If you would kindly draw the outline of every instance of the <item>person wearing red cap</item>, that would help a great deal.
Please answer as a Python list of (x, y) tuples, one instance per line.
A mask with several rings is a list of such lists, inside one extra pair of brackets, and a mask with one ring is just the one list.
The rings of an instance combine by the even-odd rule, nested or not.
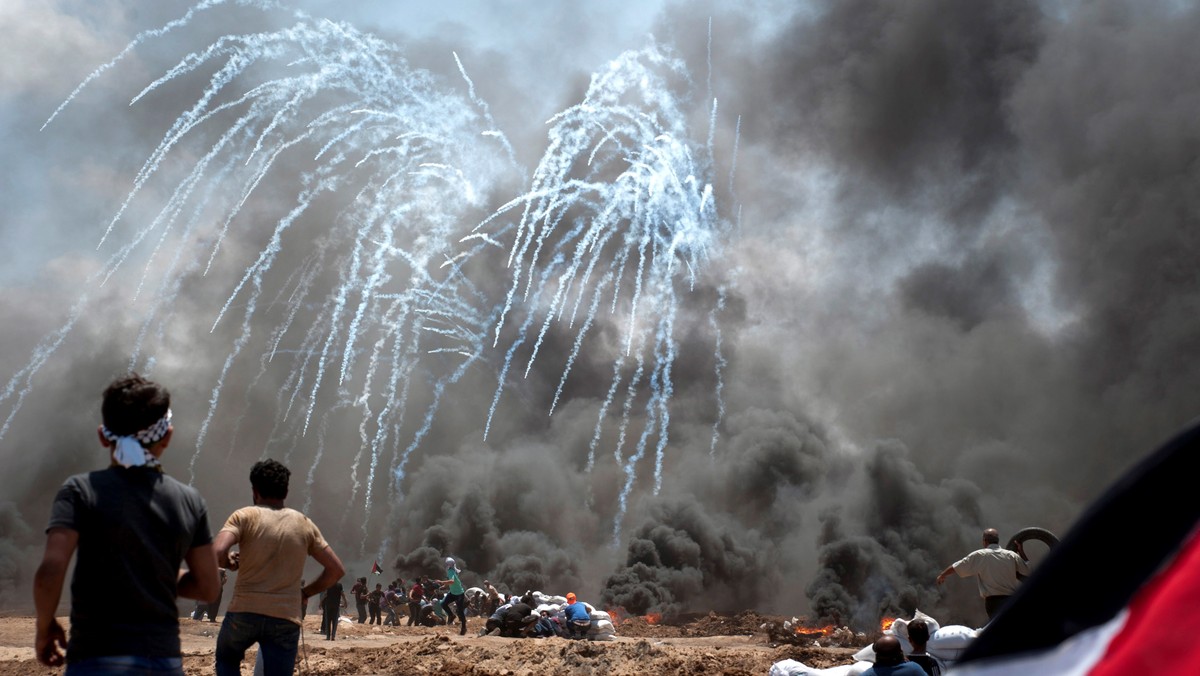
[(573, 592), (566, 595), (567, 605), (564, 610), (568, 637), (572, 639), (580, 639), (585, 638), (591, 625), (590, 613), (584, 603), (578, 602), (576, 596)]

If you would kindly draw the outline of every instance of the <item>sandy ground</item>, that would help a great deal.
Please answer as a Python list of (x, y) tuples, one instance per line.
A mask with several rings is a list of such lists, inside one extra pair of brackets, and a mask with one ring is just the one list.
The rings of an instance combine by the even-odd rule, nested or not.
[[(529, 676), (548, 674), (604, 674), (615, 676), (654, 674), (724, 674), (766, 676), (772, 663), (791, 658), (819, 668), (851, 663), (855, 648), (773, 645), (760, 629), (762, 622), (775, 619), (748, 612), (733, 615), (710, 614), (675, 624), (650, 625), (636, 617), (619, 627), (617, 639), (609, 642), (570, 641), (563, 639), (513, 639), (477, 635), (485, 620), (468, 617), (468, 635), (459, 637), (457, 627), (382, 627), (342, 622), (336, 641), (329, 641), (319, 634), (319, 618), (311, 615), (305, 620), (296, 674), (335, 675), (402, 674)], [(1, 617), (0, 622), (0, 676), (60, 674), (62, 670), (46, 668), (35, 661), (33, 649), (34, 626), (32, 617)], [(185, 671), (189, 676), (213, 673), (213, 655), (218, 624), (180, 619)], [(254, 659), (251, 651), (243, 664), (242, 674), (251, 676)]]

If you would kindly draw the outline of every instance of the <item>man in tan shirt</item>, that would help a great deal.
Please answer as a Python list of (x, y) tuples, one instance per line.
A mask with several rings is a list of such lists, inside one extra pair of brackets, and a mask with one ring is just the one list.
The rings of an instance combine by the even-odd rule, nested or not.
[(972, 552), (966, 556), (943, 570), (935, 581), (940, 586), (951, 573), (956, 573), (961, 577), (976, 576), (979, 590), (985, 602), (985, 609), (990, 621), (1017, 588), (1020, 580), (1029, 575), (1030, 569), (1020, 542), (1016, 543), (1017, 551), (1000, 548), (998, 530), (989, 528), (983, 532), (982, 540), (983, 548)]
[[(315, 524), (302, 513), (284, 506), (291, 472), (274, 459), (255, 463), (250, 473), (254, 505), (234, 511), (214, 540), (214, 550), (221, 565), (238, 573), (233, 595), (217, 639), (215, 659), (217, 676), (238, 676), (246, 650), (257, 642), (265, 676), (289, 675), (293, 673), (301, 624), (300, 606), (344, 576), (345, 568)], [(324, 567), (320, 576), (309, 585), (301, 587), (304, 566), (309, 555)], [(239, 545), (239, 552), (229, 552), (234, 545)]]

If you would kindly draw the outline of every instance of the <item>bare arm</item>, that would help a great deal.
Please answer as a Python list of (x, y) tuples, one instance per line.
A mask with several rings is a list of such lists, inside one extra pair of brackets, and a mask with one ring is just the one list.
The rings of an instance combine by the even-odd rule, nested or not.
[(34, 583), (34, 599), (37, 616), (36, 623), (35, 652), (39, 661), (47, 666), (61, 666), (64, 662), (64, 652), (67, 643), (65, 633), (55, 616), (69, 562), (78, 544), (79, 534), (75, 530), (60, 527), (49, 529), (43, 559), (35, 574)]
[(219, 595), (221, 588), (215, 553), (211, 544), (206, 544), (189, 550), (184, 556), (189, 570), (180, 572), (177, 587), (177, 595), (211, 604)]
[(945, 578), (954, 573), (954, 565), (949, 565), (939, 574), (936, 580), (936, 584), (940, 585), (944, 582)]
[[(305, 601), (309, 598), (330, 587), (345, 574), (345, 567), (330, 546), (327, 545), (312, 556), (324, 568), (319, 577), (302, 589), (302, 596)], [(343, 593), (343, 606), (345, 602), (345, 597)]]
[(217, 566), (231, 570), (238, 570), (238, 554), (235, 552), (231, 554), (230, 549), (237, 543), (237, 539), (233, 532), (222, 530), (215, 537), (212, 545)]

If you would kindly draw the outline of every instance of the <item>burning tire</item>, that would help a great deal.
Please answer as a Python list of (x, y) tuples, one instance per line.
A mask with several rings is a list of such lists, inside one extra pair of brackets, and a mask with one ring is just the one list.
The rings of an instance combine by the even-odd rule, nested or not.
[(1059, 543), (1059, 539), (1052, 533), (1046, 529), (1035, 527), (1028, 527), (1020, 530), (1010, 538), (1005, 549), (1015, 550), (1017, 543), (1024, 543), (1030, 540), (1037, 540), (1046, 544), (1048, 548), (1052, 549)]

